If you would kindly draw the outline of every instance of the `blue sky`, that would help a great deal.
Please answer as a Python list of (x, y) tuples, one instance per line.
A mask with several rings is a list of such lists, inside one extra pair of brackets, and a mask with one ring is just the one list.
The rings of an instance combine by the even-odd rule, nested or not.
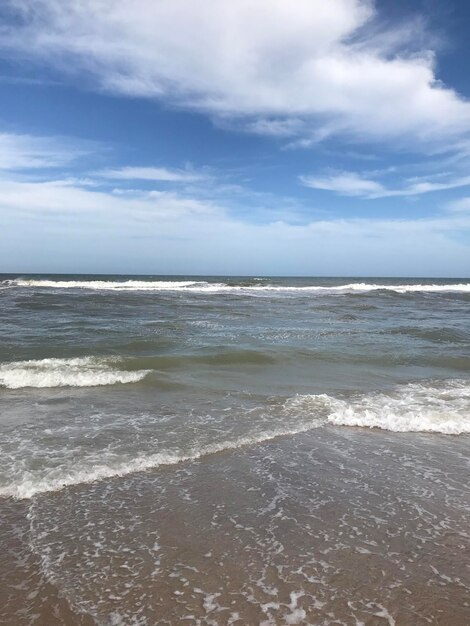
[(17, 0), (3, 0), (0, 10), (0, 272), (29, 272), (441, 276), (468, 276), (470, 272), (470, 94), (469, 3), (464, 1), (346, 0), (205, 0)]

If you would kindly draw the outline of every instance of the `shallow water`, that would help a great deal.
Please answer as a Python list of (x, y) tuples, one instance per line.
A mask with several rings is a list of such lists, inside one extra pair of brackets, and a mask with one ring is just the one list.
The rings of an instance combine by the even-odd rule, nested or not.
[(470, 281), (407, 279), (312, 279), (4, 276), (0, 288), (0, 493), (3, 516), (3, 624), (75, 624), (467, 624), (470, 620), (465, 552), (469, 548), (468, 445), (470, 441)]

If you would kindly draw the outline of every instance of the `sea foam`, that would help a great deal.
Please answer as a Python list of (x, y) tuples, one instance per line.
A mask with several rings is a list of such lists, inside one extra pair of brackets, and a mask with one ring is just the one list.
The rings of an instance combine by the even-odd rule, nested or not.
[(16, 389), (29, 387), (40, 388), (61, 387), (65, 386), (80, 387), (111, 385), (118, 383), (133, 383), (141, 380), (148, 374), (150, 370), (125, 371), (119, 370), (117, 360), (111, 358), (87, 357), (80, 358), (49, 358), (38, 360), (19, 361), (0, 364), (0, 385), (9, 389)]
[(108, 478), (119, 477), (164, 466), (174, 465), (184, 462), (193, 461), (222, 452), (255, 445), (281, 437), (303, 433), (321, 424), (312, 419), (308, 424), (304, 422), (297, 427), (286, 429), (278, 428), (219, 442), (199, 446), (194, 446), (186, 451), (168, 450), (145, 456), (129, 457), (118, 459), (113, 453), (107, 461), (105, 456), (101, 455), (100, 459), (92, 462), (88, 458), (85, 464), (76, 464), (72, 467), (53, 467), (48, 469), (41, 475), (26, 471), (7, 484), (0, 486), (0, 496), (18, 499), (28, 499), (38, 494), (54, 491), (58, 491), (68, 486), (91, 483)]

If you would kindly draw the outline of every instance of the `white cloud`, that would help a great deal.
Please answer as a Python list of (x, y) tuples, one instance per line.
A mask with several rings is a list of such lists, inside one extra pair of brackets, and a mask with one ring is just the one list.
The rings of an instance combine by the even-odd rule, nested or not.
[(1, 46), (3, 50), (46, 62), (66, 71), (97, 80), (102, 88), (117, 93), (157, 98), (182, 106), (204, 111), (213, 116), (241, 120), (252, 131), (284, 136), (290, 133), (305, 145), (332, 134), (351, 136), (360, 141), (381, 140), (399, 141), (412, 149), (447, 149), (468, 134), (470, 127), (470, 103), (437, 80), (434, 67), (434, 56), (413, 29), (392, 26), (377, 33), (377, 13), (371, 0), (205, 0), (201, 2), (194, 0), (69, 0), (9, 0), (9, 6), (21, 12), (21, 23), (2, 28)]
[(15, 170), (56, 167), (62, 166), (87, 153), (85, 142), (74, 142), (62, 138), (33, 136), (25, 134), (0, 133), (0, 170)]
[(400, 197), (414, 196), (432, 192), (468, 186), (470, 186), (470, 176), (466, 176), (449, 180), (444, 182), (435, 182), (418, 179), (409, 179), (405, 185), (401, 188), (396, 189), (386, 187), (381, 183), (369, 178), (365, 178), (353, 172), (341, 172), (341, 173), (325, 176), (301, 176), (300, 180), (304, 186), (315, 189), (327, 190), (338, 193), (340, 195), (372, 199), (402, 196)]
[(161, 167), (124, 167), (116, 169), (109, 169), (98, 172), (99, 177), (123, 180), (135, 180), (167, 182), (179, 182), (184, 183), (201, 181), (205, 178), (204, 174), (194, 172), (190, 170), (172, 169)]

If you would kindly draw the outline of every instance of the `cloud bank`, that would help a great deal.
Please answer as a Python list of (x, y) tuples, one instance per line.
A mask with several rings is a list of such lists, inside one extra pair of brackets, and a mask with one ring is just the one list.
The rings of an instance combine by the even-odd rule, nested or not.
[(111, 189), (101, 186), (99, 180), (5, 180), (0, 177), (0, 263), (4, 272), (95, 272), (209, 274), (216, 268), (218, 274), (371, 275), (371, 267), (376, 275), (464, 275), (468, 269), (470, 221), (468, 203), (450, 207), (434, 216), (420, 219), (364, 218), (322, 218), (305, 215), (303, 221), (292, 220), (289, 213), (254, 223), (234, 214), (231, 205), (231, 194), (211, 200), (174, 191), (128, 189), (119, 185)]

